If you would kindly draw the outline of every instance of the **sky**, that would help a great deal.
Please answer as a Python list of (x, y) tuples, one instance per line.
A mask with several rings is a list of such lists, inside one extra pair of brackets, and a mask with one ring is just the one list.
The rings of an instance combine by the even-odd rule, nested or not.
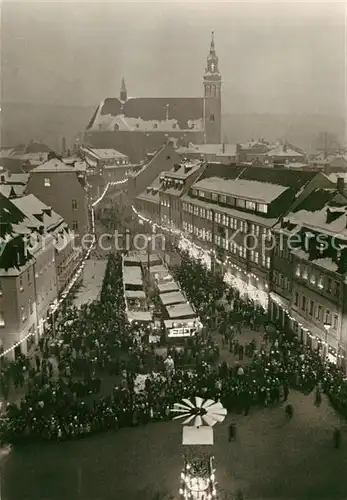
[(344, 117), (346, 113), (346, 5), (341, 2), (266, 2), (170, 1), (152, 2), (138, 1), (72, 2), (40, 1), (6, 1), (2, 4), (1, 27), (1, 100), (8, 102), (44, 103), (67, 105), (95, 106), (106, 97), (118, 97), (122, 75), (125, 77), (129, 96), (202, 96), (202, 79), (209, 47), (211, 30), (215, 31), (215, 41), (223, 82), (223, 111), (233, 113), (318, 113)]

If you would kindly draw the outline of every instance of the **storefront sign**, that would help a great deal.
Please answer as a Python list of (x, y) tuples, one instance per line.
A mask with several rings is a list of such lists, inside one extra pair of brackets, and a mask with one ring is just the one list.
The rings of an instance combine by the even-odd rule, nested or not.
[(192, 336), (195, 330), (192, 328), (176, 328), (174, 329), (170, 329), (169, 332), (168, 336), (171, 337), (179, 337)]

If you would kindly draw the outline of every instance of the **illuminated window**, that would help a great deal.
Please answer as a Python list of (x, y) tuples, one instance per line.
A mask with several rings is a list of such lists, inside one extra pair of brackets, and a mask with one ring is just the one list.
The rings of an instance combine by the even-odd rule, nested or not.
[(4, 312), (2, 311), (0, 311), (0, 327), (4, 327), (5, 325)]
[(264, 204), (257, 204), (257, 210), (258, 212), (267, 213), (268, 211), (268, 205)]
[(256, 207), (256, 203), (252, 201), (246, 201), (245, 208), (246, 206), (246, 209), (250, 210), (255, 211)]
[(45, 178), (44, 181), (44, 186), (46, 187), (50, 187), (51, 185), (50, 180), (49, 178)]

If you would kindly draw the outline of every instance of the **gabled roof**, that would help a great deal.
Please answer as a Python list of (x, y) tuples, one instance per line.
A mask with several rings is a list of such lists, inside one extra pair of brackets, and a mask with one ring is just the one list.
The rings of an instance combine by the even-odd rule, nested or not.
[(316, 189), (305, 198), (302, 203), (284, 218), (284, 221), (288, 221), (292, 224), (325, 234), (337, 237), (343, 239), (347, 238), (347, 197), (341, 194), (335, 189)]
[(58, 225), (63, 223), (64, 221), (63, 217), (56, 213), (49, 207), (40, 201), (37, 197), (30, 193), (29, 195), (19, 198), (11, 200), (14, 206), (15, 206), (30, 220), (33, 225), (38, 227), (42, 224), (48, 232), (50, 230)]
[(9, 236), (14, 233), (13, 227), (24, 223), (29, 224), (29, 220), (19, 208), (10, 200), (2, 194), (0, 192), (0, 240), (7, 240)]
[(93, 156), (94, 158), (103, 160), (110, 159), (116, 159), (114, 160), (123, 159), (127, 159), (128, 157), (122, 153), (114, 149), (109, 148), (105, 149), (93, 148), (81, 148), (82, 151)]
[[(170, 126), (165, 129), (170, 130), (174, 129), (173, 124), (177, 123), (177, 128), (186, 130), (191, 128), (190, 121), (203, 120), (203, 98), (169, 98), (129, 98), (126, 102), (122, 103), (118, 98), (106, 98), (96, 111), (87, 129), (98, 128), (98, 124), (107, 123), (102, 117), (121, 117), (121, 120), (129, 130), (137, 129), (136, 122), (144, 128), (144, 122), (153, 122), (151, 129), (153, 129), (154, 122), (170, 122)], [(120, 127), (122, 122), (117, 123)]]
[(288, 188), (295, 192), (302, 188), (316, 176), (317, 172), (296, 171), (280, 169), (252, 167), (239, 167), (227, 168), (222, 165), (209, 164), (193, 187), (202, 190), (208, 190), (219, 193), (258, 201), (262, 203), (270, 203), (284, 193)]
[(73, 172), (76, 173), (76, 169), (73, 167), (64, 163), (63, 161), (57, 158), (53, 158), (32, 169), (30, 173), (57, 173), (62, 172), (69, 173)]

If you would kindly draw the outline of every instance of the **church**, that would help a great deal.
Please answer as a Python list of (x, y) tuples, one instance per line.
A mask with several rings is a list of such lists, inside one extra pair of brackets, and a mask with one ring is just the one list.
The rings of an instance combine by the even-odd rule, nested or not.
[(133, 163), (141, 161), (148, 152), (159, 149), (167, 140), (175, 140), (178, 145), (199, 144), (221, 144), (221, 87), (222, 81), (215, 46), (213, 31), (203, 81), (203, 97), (190, 97), (178, 98), (173, 97), (147, 98), (143, 97), (133, 98), (128, 98), (126, 85), (123, 78), (119, 98), (107, 98), (98, 106), (85, 131), (84, 142), (87, 146), (104, 149), (113, 148), (128, 156)]

